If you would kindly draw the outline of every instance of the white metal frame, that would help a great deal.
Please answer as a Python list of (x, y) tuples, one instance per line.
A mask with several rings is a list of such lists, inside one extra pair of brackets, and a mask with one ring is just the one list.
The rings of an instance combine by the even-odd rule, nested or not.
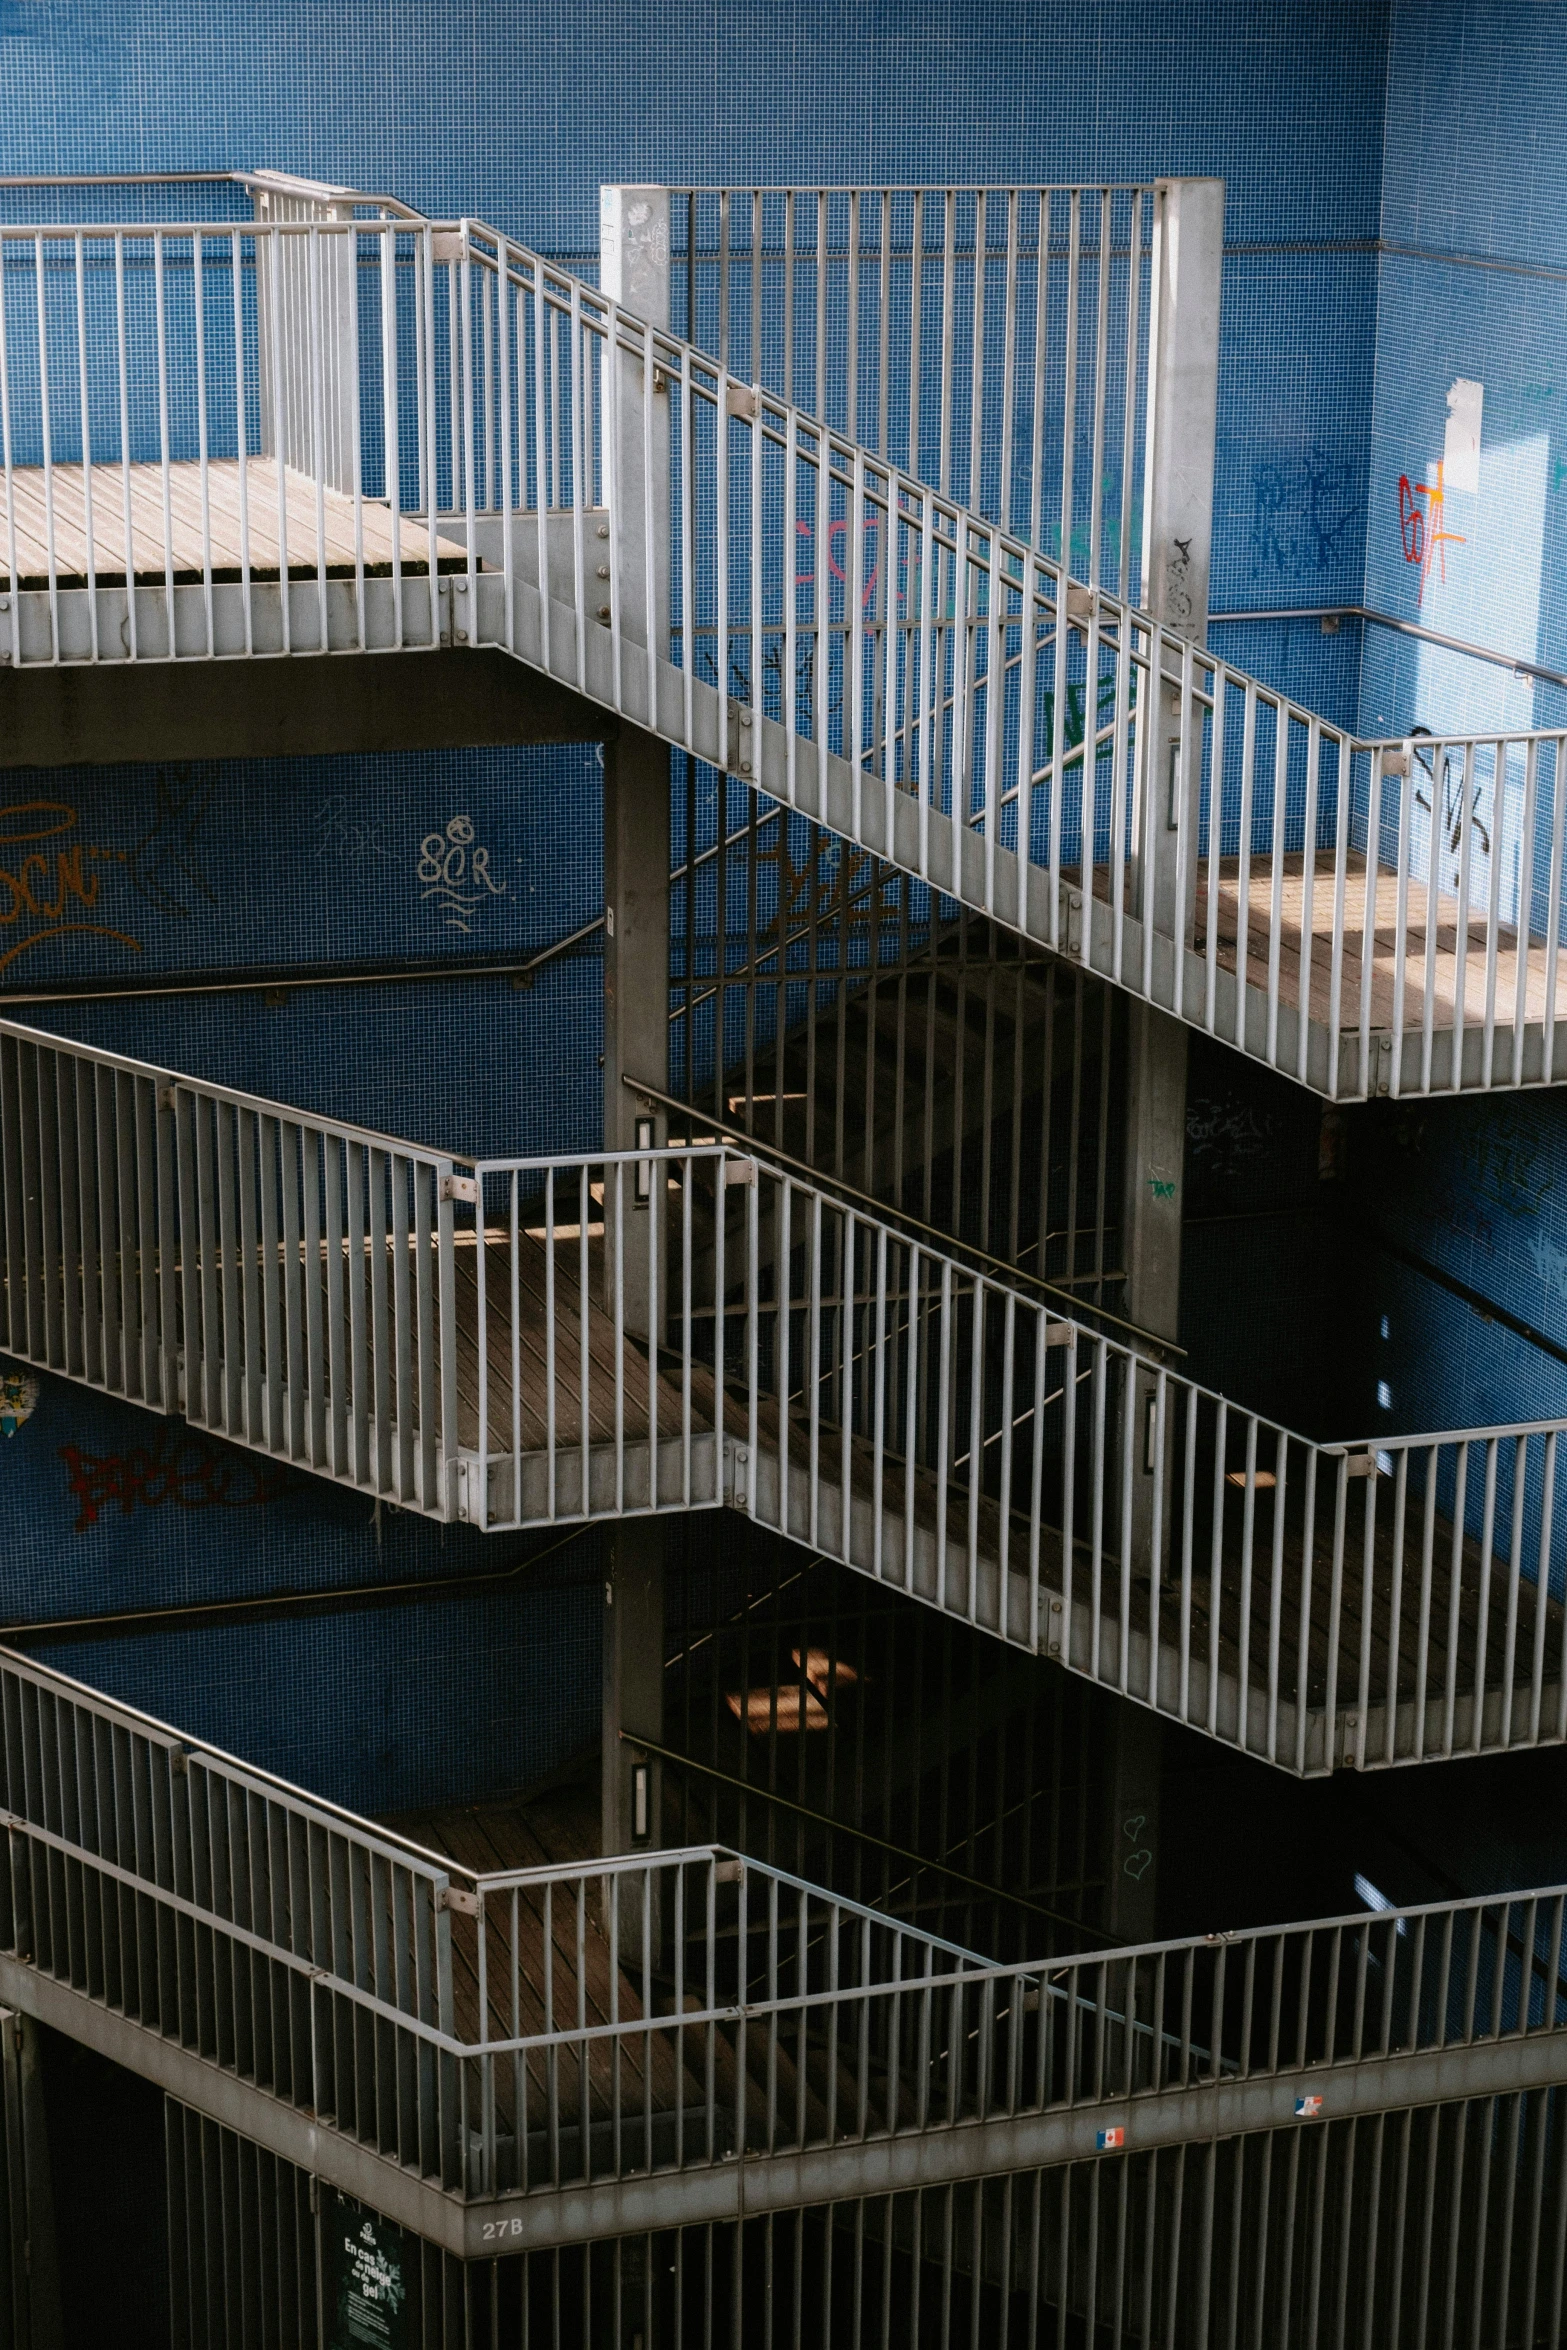
[[(758, 390), (478, 221), (422, 221), (380, 199), (329, 190), (278, 205), (250, 224), (0, 227), (1, 657), (15, 667), (493, 644), (1128, 990), (1333, 1098), (1553, 1083), (1567, 1073), (1558, 1013), (1567, 822), (1561, 734), (1361, 743), (768, 392)], [(668, 410), (670, 529), (660, 530), (665, 498), (654, 409)], [(1381, 931), (1385, 980), (1364, 983), (1359, 938)], [(225, 557), (214, 556), (216, 503), (232, 497)], [(801, 527), (830, 559), (796, 572)], [(1170, 778), (1149, 750), (1175, 726)], [(1146, 723), (1154, 694), (1169, 697), (1164, 728)], [(269, 440), (301, 461), (281, 470), (264, 454)], [(620, 479), (627, 448), (641, 451), (640, 479)], [(1136, 911), (1169, 904), (1169, 928)]]
[(1345, 1444), (1313, 1443), (1203, 1388), (1048, 1293), (766, 1160), (719, 1143), (573, 1158), (469, 1161), (0, 1022), (0, 1344), (18, 1357), (401, 1505), (495, 1530), (728, 1504), (807, 1547), (1297, 1774), (1494, 1751), (1567, 1739), (1567, 1612), (1561, 1604), (1557, 1420)]

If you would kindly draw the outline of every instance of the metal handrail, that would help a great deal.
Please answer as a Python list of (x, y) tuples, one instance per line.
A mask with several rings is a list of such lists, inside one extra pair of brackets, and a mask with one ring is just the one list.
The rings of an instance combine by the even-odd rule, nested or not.
[[(1180, 637), (834, 427), (748, 384), (478, 220), (341, 219), (307, 193), (299, 220), (0, 229), (12, 268), (75, 274), (76, 325), (64, 305), (13, 305), (0, 370), (5, 597), (0, 660), (92, 662), (494, 643), (961, 901), (1332, 1097), (1554, 1082), (1567, 850), (1567, 736), (1540, 732), (1370, 745)], [(170, 362), (169, 314), (210, 277), (224, 295), (256, 276), (255, 326), (208, 301), (202, 416), (134, 449), (127, 419), (132, 378)], [(780, 495), (822, 542), (803, 584), (784, 570), (765, 521)], [(664, 465), (645, 429), (660, 401), (672, 446), (672, 536), (660, 547)], [(156, 320), (122, 289), (138, 255), (162, 291)], [(235, 372), (260, 397), (262, 431), (217, 398)], [(1151, 767), (1154, 735), (1177, 743), (1178, 806)], [(113, 280), (115, 330), (95, 342), (86, 323)], [(712, 626), (713, 678), (698, 675), (698, 629)], [(998, 690), (1019, 662), (1034, 690)], [(611, 562), (586, 552), (602, 521)], [(92, 498), (70, 466), (90, 454)], [(1360, 942), (1381, 932), (1375, 971)]]
[[(974, 2123), (1124, 2105), (1145, 2112), (1165, 2096), (1365, 2067), (1407, 2059), (1443, 2054), (1448, 2094), (1461, 2094), (1467, 2052), (1563, 2033), (1567, 1888), (1471, 1897), (1000, 1966), (717, 1845), (466, 1877), (471, 1893), (375, 1828), (221, 1758), (60, 1676), (4, 1656), (6, 1868), (0, 1874), (0, 1956), (277, 2101), (431, 2181), (449, 2196), (546, 2195), (646, 2174), (944, 2133)], [(142, 1969), (133, 1955), (158, 1915), (201, 1929), (179, 1969)], [(95, 1757), (127, 1801), (77, 1805), (77, 1757)], [(460, 1935), (479, 2004), (466, 2024), (454, 2009), (454, 1938)], [(70, 1922), (95, 1889), (114, 1886), (136, 1899), (95, 1902), (94, 1961)], [(970, 2130), (975, 2177), (1009, 2165), (1010, 2145)], [(353, 2017), (373, 2023), (391, 2064), (363, 2066), (354, 2057)]]
[(715, 1140), (655, 1150), (462, 1159), (28, 1028), (0, 1022), (0, 1342), (10, 1353), (402, 1506), (496, 1530), (729, 1505), (794, 1540), (1295, 1774), (1567, 1741), (1567, 1613), (1553, 1597), (1562, 1419), (1331, 1442), (1297, 1435), (1095, 1326), (1097, 1317), (756, 1147)]
[[(348, 186), (315, 181), (299, 175), (264, 168), (255, 170), (161, 171), (72, 174), (0, 174), (0, 189), (210, 185), (230, 184), (322, 204), (352, 203), (374, 208), (392, 217), (420, 223), (425, 216), (395, 197), (361, 191)], [(46, 228), (71, 228), (78, 224), (41, 224)]]

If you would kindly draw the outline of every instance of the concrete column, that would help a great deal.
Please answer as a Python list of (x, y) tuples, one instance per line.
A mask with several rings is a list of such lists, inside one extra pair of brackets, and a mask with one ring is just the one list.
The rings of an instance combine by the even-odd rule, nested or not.
[[(1166, 632), (1199, 645), (1206, 641), (1211, 560), (1224, 187), (1220, 180), (1174, 180), (1157, 183), (1145, 503), (1145, 601)], [(1178, 1336), (1188, 1040), (1185, 1024), (1145, 1003), (1130, 1005), (1123, 1222), (1126, 1318), (1171, 1340)], [(1153, 1937), (1156, 1928), (1161, 1723), (1144, 1708), (1117, 1703), (1110, 1740), (1107, 1797), (1108, 1929), (1129, 1942)], [(1155, 858), (1145, 834), (1138, 844), (1138, 912), (1183, 945), (1190, 934), (1200, 773), (1180, 774), (1177, 758), (1179, 697), (1162, 685), (1156, 702), (1142, 824), (1164, 828)], [(1142, 1429), (1152, 1383), (1140, 1383), (1134, 1397), (1134, 1558), (1141, 1568), (1152, 1563), (1152, 1476), (1146, 1470)], [(1176, 905), (1176, 829), (1188, 828), (1190, 873), (1185, 904)]]
[[(636, 1096), (622, 1081), (628, 1074), (667, 1090), (670, 830), (670, 752), (652, 736), (626, 726), (605, 752), (605, 976), (604, 1143), (607, 1151), (667, 1142), (666, 1118), (651, 1098)], [(637, 1750), (637, 1736), (662, 1743), (664, 1664), (664, 1528), (656, 1517), (620, 1520), (611, 1531), (604, 1622), (602, 1837), (606, 1855), (657, 1846), (661, 1840), (661, 1772), (656, 1758)], [(669, 419), (667, 398), (656, 377), (650, 398), (642, 361), (619, 352), (611, 362), (609, 392), (614, 458), (610, 495), (616, 506), (612, 534), (622, 626), (628, 641), (664, 653), (668, 638)], [(669, 198), (662, 186), (601, 187), (600, 282), (602, 291), (639, 320), (667, 331), (670, 315)], [(656, 1218), (651, 1196), (638, 1203), (633, 1190), (622, 1194), (625, 1324), (633, 1336), (657, 1340), (648, 1311), (648, 1279)]]
[[(622, 1080), (628, 1076), (667, 1091), (669, 1036), (670, 753), (663, 743), (626, 726), (604, 752), (604, 879), (605, 883), (603, 1141), (606, 1153), (665, 1145), (668, 1120), (650, 1097), (635, 1094)], [(663, 1230), (662, 1202), (656, 1219), (650, 1187), (623, 1181), (619, 1212), (625, 1327), (635, 1338), (653, 1337), (649, 1315), (652, 1237), (655, 1220)], [(605, 1249), (606, 1310), (614, 1311), (612, 1251)], [(606, 1209), (614, 1226), (613, 1177), (606, 1181)]]
[[(1153, 251), (1144, 508), (1144, 602), (1169, 636), (1205, 644), (1211, 563), (1224, 184), (1216, 179), (1157, 182)], [(1155, 699), (1147, 738), (1147, 767), (1137, 812), (1136, 864), (1138, 912), (1168, 936), (1184, 936), (1191, 917), (1196, 855), (1189, 855), (1185, 905), (1176, 906), (1176, 832), (1186, 826), (1193, 851), (1201, 777), (1195, 760), (1186, 776), (1178, 771), (1179, 694), (1169, 683), (1167, 676)]]
[(601, 185), (600, 290), (617, 304), (649, 324), (667, 331), (670, 323), (670, 209), (668, 188), (650, 184)]
[[(606, 1855), (657, 1847), (661, 1841), (661, 1775), (658, 1760), (635, 1745), (639, 1737), (663, 1744), (664, 1652), (664, 1526), (661, 1518), (645, 1516), (615, 1521), (610, 1534), (604, 1610), (602, 1734), (602, 1846)], [(646, 1774), (639, 1791), (638, 1770)]]
[[(604, 1148), (619, 1151), (668, 1140), (664, 1119), (651, 1100), (634, 1098), (621, 1080), (628, 1074), (668, 1087), (668, 990), (669, 752), (651, 736), (625, 729), (605, 753), (605, 898), (606, 902)], [(667, 648), (669, 444), (667, 396), (646, 397), (643, 362), (617, 350), (609, 365), (610, 432), (615, 454), (610, 495), (618, 508), (611, 533), (623, 629), (630, 643)], [(663, 187), (607, 185), (600, 190), (600, 281), (603, 292), (641, 321), (667, 330), (670, 315), (669, 196)], [(645, 1190), (641, 1203), (622, 1202), (627, 1328), (642, 1338), (651, 1337), (647, 1307), (651, 1206)], [(649, 610), (649, 553), (653, 604)]]

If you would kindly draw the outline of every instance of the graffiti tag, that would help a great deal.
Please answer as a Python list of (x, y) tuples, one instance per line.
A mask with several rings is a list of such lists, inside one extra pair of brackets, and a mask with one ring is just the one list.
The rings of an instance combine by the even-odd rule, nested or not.
[(1313, 446), (1299, 465), (1291, 467), (1265, 462), (1254, 467), (1251, 539), (1254, 573), (1268, 567), (1292, 571), (1328, 568), (1344, 550), (1345, 541), (1365, 509), (1353, 496), (1354, 478), (1348, 465), (1332, 460), (1324, 450)]
[(1446, 546), (1466, 544), (1464, 537), (1445, 528), (1445, 463), (1437, 460), (1434, 483), (1411, 483), (1408, 475), (1401, 475), (1398, 486), (1398, 509), (1402, 551), (1407, 564), (1419, 566), (1417, 604), (1422, 604), (1433, 565), (1438, 565), (1441, 582), (1446, 582)]
[(73, 1444), (60, 1446), (60, 1457), (66, 1466), (68, 1489), (79, 1506), (74, 1530), (84, 1533), (107, 1511), (130, 1516), (137, 1510), (170, 1505), (185, 1509), (260, 1507), (299, 1483), (298, 1472), (265, 1460), (228, 1451), (186, 1431), (170, 1431), (151, 1445), (102, 1456), (89, 1455)]
[(422, 838), (416, 870), (424, 901), (439, 908), (447, 925), (469, 933), (472, 926), (470, 917), (492, 897), (505, 894), (507, 884), (494, 880), (489, 870), (489, 850), (475, 843), (473, 820), (463, 813), (449, 818), (443, 832), (431, 831)]
[(15, 926), (21, 933), (0, 949), (0, 970), (33, 947), (76, 932), (111, 938), (139, 952), (139, 941), (125, 932), (85, 917), (96, 908), (102, 878), (99, 868), (104, 861), (127, 863), (128, 852), (68, 837), (78, 824), (78, 811), (68, 804), (41, 799), (0, 806), (0, 852), (8, 860), (0, 866), (0, 933)]

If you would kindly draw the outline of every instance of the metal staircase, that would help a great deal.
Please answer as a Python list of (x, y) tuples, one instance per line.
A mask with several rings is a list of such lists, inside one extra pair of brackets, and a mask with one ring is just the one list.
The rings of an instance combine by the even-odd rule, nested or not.
[(1557, 1451), (1567, 1421), (1324, 1444), (1294, 1434), (1185, 1378), (1159, 1350), (1077, 1311), (1070, 1296), (869, 1209), (766, 1155), (714, 1142), (562, 1160), (465, 1160), (0, 1022), (0, 1173), (6, 1277), (0, 1343), (15, 1356), (410, 1509), (492, 1530), (728, 1506), (818, 1553), (1297, 1775), (1507, 1749), (1567, 1738), (1567, 1615), (1552, 1588)]
[(0, 1993), (8, 2006), (88, 2043), (199, 2112), (468, 2260), (1043, 2170), (1091, 2158), (1422, 2110), (1439, 2101), (1529, 2097), (1567, 2081), (1562, 1888), (1004, 1966), (719, 1847), (474, 1874), (9, 1653), (0, 1658), (9, 1854), (0, 1887)]
[[(970, 922), (1198, 1024), (1331, 1094), (1542, 1080), (1551, 1074), (1563, 827), (1554, 738), (1463, 747), (1462, 822), (1432, 849), (1434, 746), (1361, 746), (1004, 527), (1077, 544), (1077, 396), (1093, 453), (1084, 567), (1128, 590), (1161, 560), (1153, 469), (1188, 218), (1177, 189), (859, 195), (801, 206), (752, 191), (743, 236), (731, 194), (683, 193), (686, 320), (784, 386), (742, 385), (722, 364), (478, 222), (429, 222), (391, 200), (259, 174), (213, 183), (229, 219), (169, 220), (187, 191), (149, 182), (131, 222), (0, 226), (0, 429), (8, 574), (0, 631), (17, 687), (35, 672), (496, 645), (741, 786), (780, 833), (804, 816), (898, 885), (904, 928)], [(1567, 1659), (1552, 1566), (1558, 1421), (1321, 1444), (1185, 1379), (1172, 1344), (1108, 1310), (1101, 1240), (1091, 1308), (1007, 1250), (978, 1249), (766, 1147), (711, 1139), (568, 1161), (469, 1161), (12, 1027), (0, 1039), (6, 1195), (5, 1342), (16, 1355), (424, 1513), (494, 1529), (722, 1506), (1294, 1774), (1504, 1749), (1567, 1737)], [(633, 293), (667, 274), (668, 191), (606, 191), (605, 270)], [(936, 473), (936, 487), (789, 404), (811, 376), (822, 403)], [(1354, 921), (1371, 929), (1391, 884), (1393, 956), (1363, 981)], [(1456, 931), (1412, 931), (1452, 859)], [(1550, 920), (1509, 934), (1524, 873), (1539, 877)], [(1326, 978), (1327, 1028), (1296, 1016)]]
[[(1565, 824), (1558, 735), (1360, 742), (1192, 642), (1192, 594), (1159, 568), (1157, 513), (1144, 517), (1157, 619), (1004, 527), (477, 221), (427, 221), (387, 198), (244, 174), (253, 219), (4, 228), (2, 660), (25, 670), (490, 645), (1142, 999), (1335, 1099), (1555, 1083)], [(1148, 446), (1158, 439), (1161, 336), (1180, 289), (1169, 182), (1150, 195)], [(629, 214), (614, 265), (633, 287), (639, 258)], [(972, 334), (971, 373), (983, 399), (984, 325)]]
[[(1168, 496), (1169, 382), (1202, 310), (1182, 189), (607, 191), (602, 288), (472, 219), (436, 221), (360, 191), (246, 173), (210, 181), (207, 219), (179, 183), (140, 182), (118, 222), (63, 187), (0, 228), (0, 693), (263, 661), (500, 651), (605, 740), (686, 754), (685, 941), (661, 1063), (614, 1066), (639, 1146), (553, 1160), (468, 1158), (0, 1021), (0, 1346), (19, 1359), (409, 1510), (491, 1531), (641, 1522), (720, 1509), (942, 1618), (1298, 1778), (1567, 1742), (1567, 1626), (1555, 1549), (1560, 1420), (1324, 1443), (1213, 1393), (1143, 1313), (1106, 1187), (1125, 1024), (1151, 1006), (1333, 1101), (1556, 1084), (1567, 736), (1361, 742), (1207, 651)], [(805, 2264), (823, 2274), (821, 2338), (927, 2340), (1040, 2325), (1086, 2343), (1317, 2341), (1354, 2300), (1397, 2342), (1428, 2340), (1432, 2249), (1448, 2212), (1448, 2290), (1499, 2306), (1499, 2342), (1555, 2338), (1563, 2296), (1564, 1903), (1561, 1888), (1011, 1962), (717, 1844), (475, 1873), (12, 1655), (0, 1667), (8, 1862), (0, 1887), (0, 2001), (161, 2085), (193, 2343), (199, 2286), (270, 2229), (299, 2295), (328, 2190), (417, 2237), (420, 2340), (498, 2339), (496, 2311), (613, 2313), (616, 2343), (810, 2330)], [(748, 928), (734, 960), (725, 912), (731, 785), (747, 793)], [(1072, 1022), (1065, 1160), (1053, 1190), (1054, 1040)], [(756, 917), (761, 829), (778, 866), (767, 954)], [(716, 945), (691, 923), (702, 859), (716, 859)], [(880, 925), (897, 928), (895, 1020), (882, 1023)], [(697, 775), (717, 781), (717, 842), (697, 845)], [(807, 826), (813, 882), (796, 910), (784, 870)], [(1023, 1139), (1021, 1069), (1039, 1061), (1040, 1133)]]

